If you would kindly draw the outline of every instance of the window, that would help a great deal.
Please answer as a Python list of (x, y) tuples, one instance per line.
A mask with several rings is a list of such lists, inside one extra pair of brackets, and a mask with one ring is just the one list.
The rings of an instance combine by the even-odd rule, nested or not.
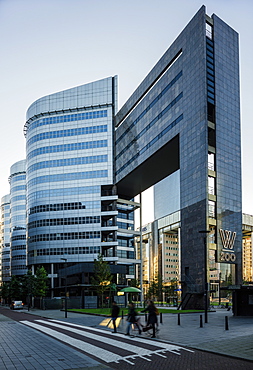
[(58, 197), (62, 197), (62, 195), (66, 196), (71, 195), (93, 194), (97, 193), (100, 194), (100, 186), (82, 186), (84, 187), (65, 188), (53, 189), (43, 190), (31, 193), (28, 197), (28, 201), (36, 200), (37, 199), (41, 198)]
[(208, 179), (208, 193), (214, 195), (215, 193), (215, 180), (214, 178), (209, 176)]
[(98, 216), (87, 216), (85, 217), (76, 217), (64, 218), (48, 219), (44, 219), (31, 222), (28, 225), (28, 229), (40, 227), (51, 226), (68, 225), (89, 224), (100, 223), (100, 217)]
[(36, 163), (29, 167), (27, 172), (30, 173), (37, 170), (44, 168), (48, 168), (64, 166), (83, 165), (85, 164), (100, 163), (109, 161), (107, 155), (97, 155), (95, 156), (80, 157), (74, 158), (70, 158), (54, 160), (44, 161)]
[(181, 70), (178, 74), (165, 88), (148, 106), (134, 121), (131, 125), (127, 127), (126, 131), (116, 140), (116, 144), (122, 140), (133, 127), (137, 124), (139, 120), (143, 118), (149, 110), (153, 107), (176, 82), (182, 75), (182, 71)]
[(212, 39), (213, 35), (213, 28), (211, 24), (210, 26), (210, 24), (206, 22), (206, 36), (211, 39)]
[[(116, 160), (122, 156), (126, 151), (128, 151), (131, 146), (139, 139), (153, 126), (158, 122), (158, 120), (162, 118), (183, 96), (183, 93), (181, 92), (169, 105), (152, 120), (134, 139), (127, 145), (125, 147), (116, 157)], [(157, 141), (159, 139), (158, 136), (153, 140)], [(154, 141), (153, 143), (149, 146), (153, 145)]]
[(58, 248), (42, 249), (30, 250), (29, 253), (29, 257), (39, 256), (50, 255), (57, 255), (76, 254), (93, 254), (100, 253), (101, 249), (99, 246), (92, 246), (90, 247), (72, 247)]
[(50, 182), (69, 181), (97, 178), (107, 177), (108, 175), (108, 171), (106, 170), (97, 170), (95, 171), (78, 172), (72, 173), (63, 173), (53, 175), (49, 175), (41, 176), (31, 179), (28, 183), (28, 187), (36, 185), (42, 183)]
[(98, 126), (94, 126), (77, 128), (65, 130), (54, 131), (41, 133), (33, 136), (27, 142), (27, 146), (28, 146), (35, 142), (47, 139), (72, 136), (83, 135), (84, 135), (96, 133), (107, 132), (107, 125), (102, 125)]
[(119, 169), (116, 173), (117, 176), (120, 172), (121, 172), (134, 160), (140, 155), (141, 155), (147, 150), (156, 142), (163, 136), (178, 123), (183, 119), (183, 114), (181, 114), (181, 115), (164, 129), (161, 133), (145, 146), (134, 156)]
[(38, 234), (31, 236), (28, 240), (28, 244), (44, 241), (66, 240), (77, 239), (91, 239), (100, 238), (100, 232), (98, 231), (93, 231), (91, 232), (74, 232), (64, 233), (44, 234)]
[(44, 212), (50, 212), (67, 210), (88, 209), (93, 209), (100, 208), (100, 202), (98, 201), (88, 201), (86, 202), (67, 203), (53, 204), (49, 204), (41, 205), (33, 207), (28, 210), (28, 214), (32, 214)]
[(211, 201), (208, 201), (208, 217), (213, 218), (215, 218), (215, 202)]
[(60, 115), (55, 116), (46, 118), (44, 118), (34, 121), (28, 125), (28, 130), (31, 130), (44, 125), (58, 123), (64, 122), (68, 122), (82, 120), (95, 119), (100, 118), (107, 117), (107, 110), (103, 110), (99, 111), (92, 111), (75, 114), (64, 115), (60, 116)]
[(98, 140), (96, 141), (92, 141), (77, 143), (72, 143), (59, 145), (49, 146), (38, 148), (28, 153), (27, 157), (28, 159), (29, 160), (35, 156), (47, 153), (51, 153), (69, 151), (80, 150), (98, 148), (106, 147), (109, 145), (108, 144), (107, 140)]
[(208, 169), (214, 171), (215, 171), (215, 164), (214, 162), (215, 158), (213, 153), (208, 153)]

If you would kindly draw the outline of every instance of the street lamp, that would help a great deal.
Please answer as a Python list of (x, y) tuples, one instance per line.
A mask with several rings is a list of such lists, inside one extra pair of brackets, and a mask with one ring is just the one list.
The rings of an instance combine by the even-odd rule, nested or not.
[(220, 290), (221, 286), (221, 275), (222, 275), (220, 271), (219, 276), (219, 303), (218, 301), (219, 305), (220, 308), (221, 302), (221, 294)]
[(208, 288), (207, 269), (207, 242), (206, 244), (207, 234), (211, 231), (209, 230), (203, 230), (199, 231), (200, 234), (204, 234), (204, 239), (203, 237), (204, 245), (204, 295), (205, 313), (205, 323), (208, 323), (208, 312), (207, 314), (208, 308)]
[(142, 244), (142, 240), (143, 242), (142, 233), (142, 195), (140, 191), (139, 202), (140, 200), (140, 285), (141, 293), (140, 302), (142, 308), (144, 306), (143, 291), (143, 272), (142, 270), (143, 268)]
[[(67, 271), (65, 271), (65, 318), (67, 318)], [(65, 261), (64, 263), (64, 267), (67, 268), (67, 260), (66, 258), (62, 258), (60, 259)]]

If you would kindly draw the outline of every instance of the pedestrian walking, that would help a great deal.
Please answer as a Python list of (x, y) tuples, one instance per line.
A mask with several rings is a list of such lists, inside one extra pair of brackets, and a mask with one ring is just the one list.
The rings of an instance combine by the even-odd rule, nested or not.
[(115, 301), (112, 302), (111, 318), (113, 325), (114, 330), (113, 333), (116, 333), (117, 331), (116, 325), (116, 321), (119, 315), (120, 309)]
[(141, 334), (141, 329), (138, 322), (137, 317), (137, 313), (135, 309), (135, 307), (133, 303), (129, 303), (129, 310), (128, 315), (126, 320), (128, 321), (127, 327), (127, 331), (125, 335), (130, 335), (130, 330), (132, 325), (136, 325), (139, 331), (139, 334)]
[(148, 316), (147, 327), (151, 326), (153, 330), (153, 334), (151, 338), (155, 338), (156, 337), (155, 332), (155, 328), (158, 323), (157, 318), (157, 313), (158, 311), (156, 307), (153, 302), (154, 301), (150, 301), (152, 300), (148, 301), (148, 305), (147, 306), (142, 312), (148, 312)]

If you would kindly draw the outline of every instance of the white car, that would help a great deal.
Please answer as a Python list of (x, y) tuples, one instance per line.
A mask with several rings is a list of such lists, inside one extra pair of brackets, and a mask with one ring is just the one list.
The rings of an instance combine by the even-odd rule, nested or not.
[(17, 309), (23, 309), (23, 305), (25, 305), (21, 302), (23, 301), (12, 301), (11, 306), (10, 304), (10, 308), (14, 310)]

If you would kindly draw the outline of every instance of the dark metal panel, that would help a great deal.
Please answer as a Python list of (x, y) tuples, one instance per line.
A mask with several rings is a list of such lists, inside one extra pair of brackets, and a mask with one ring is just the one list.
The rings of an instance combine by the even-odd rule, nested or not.
[(177, 135), (159, 150), (120, 181), (117, 184), (118, 191), (119, 197), (122, 197), (126, 199), (130, 199), (142, 192), (169, 175), (179, 169), (179, 135)]

